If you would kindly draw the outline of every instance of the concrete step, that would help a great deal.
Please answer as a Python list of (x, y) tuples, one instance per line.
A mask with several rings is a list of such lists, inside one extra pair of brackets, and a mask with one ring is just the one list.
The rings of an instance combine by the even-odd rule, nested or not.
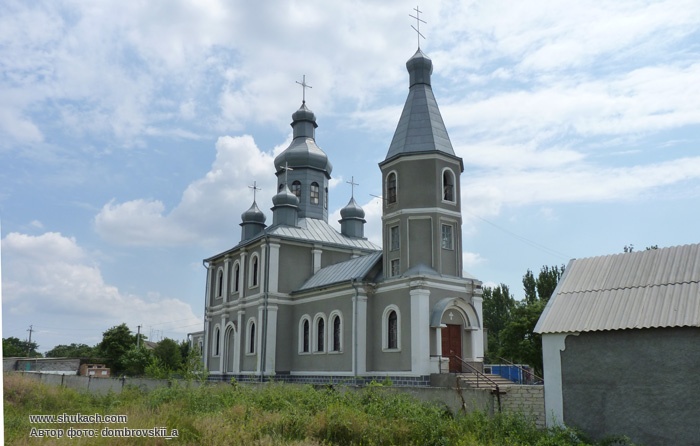
[(502, 377), (500, 375), (486, 374), (484, 375), (490, 380), (486, 380), (485, 378), (474, 373), (464, 373), (458, 375), (458, 379), (463, 383), (470, 387), (477, 388), (494, 388), (493, 382), (500, 387), (518, 385), (512, 381)]

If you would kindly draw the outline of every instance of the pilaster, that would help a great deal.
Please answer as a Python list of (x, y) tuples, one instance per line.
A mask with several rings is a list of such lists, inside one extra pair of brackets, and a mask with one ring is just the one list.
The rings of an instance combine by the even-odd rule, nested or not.
[(422, 375), (426, 375), (430, 373), (430, 353), (429, 346), (430, 334), (429, 330), (430, 326), (429, 319), (429, 303), (430, 291), (422, 288), (415, 288), (410, 290), (411, 314), (411, 324), (410, 328), (411, 340), (411, 368), (413, 373)]

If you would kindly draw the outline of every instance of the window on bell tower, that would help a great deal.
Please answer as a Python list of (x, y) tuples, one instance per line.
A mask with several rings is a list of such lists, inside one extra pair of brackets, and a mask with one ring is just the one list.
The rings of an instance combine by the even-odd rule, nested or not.
[(319, 187), (318, 183), (314, 182), (310, 184), (310, 196), (311, 204), (319, 204)]
[(454, 173), (449, 169), (445, 169), (443, 172), (443, 201), (455, 202), (455, 189), (454, 191), (455, 186)]
[(301, 199), (301, 182), (297, 180), (292, 183), (291, 191), (293, 194), (297, 196), (297, 198)]
[(396, 203), (397, 199), (397, 181), (395, 172), (391, 172), (387, 177), (387, 203), (391, 204)]

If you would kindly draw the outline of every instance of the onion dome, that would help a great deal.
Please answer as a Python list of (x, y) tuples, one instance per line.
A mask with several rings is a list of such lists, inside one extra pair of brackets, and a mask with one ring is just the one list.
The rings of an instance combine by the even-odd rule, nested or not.
[(272, 198), (273, 203), (274, 207), (285, 206), (293, 206), (295, 207), (299, 205), (299, 200), (297, 196), (289, 190), (289, 188), (285, 185), (281, 191)]
[(431, 76), (433, 68), (432, 60), (419, 49), (406, 63), (406, 65), (410, 78), (410, 82), (409, 86), (413, 86), (415, 84), (424, 84), (431, 85)]
[(264, 224), (266, 220), (266, 217), (262, 211), (257, 206), (256, 202), (253, 203), (249, 209), (242, 213), (241, 218), (243, 223), (257, 223)]
[(345, 207), (341, 209), (340, 213), (342, 220), (349, 219), (364, 219), (365, 215), (365, 211), (359, 206), (352, 197), (349, 203)]
[(285, 166), (293, 168), (309, 168), (324, 171), (329, 178), (332, 170), (332, 166), (328, 159), (327, 155), (318, 147), (314, 139), (315, 135), (315, 128), (317, 127), (315, 115), (303, 102), (301, 106), (292, 116), (293, 120), (291, 124), (293, 128), (293, 141), (287, 149), (275, 158), (274, 164), (277, 172), (281, 172)]

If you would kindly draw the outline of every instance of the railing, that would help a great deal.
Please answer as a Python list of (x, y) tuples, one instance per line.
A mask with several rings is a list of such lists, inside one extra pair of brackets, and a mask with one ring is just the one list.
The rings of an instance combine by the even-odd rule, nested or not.
[(506, 363), (510, 366), (515, 367), (520, 371), (521, 375), (520, 384), (522, 384), (523, 377), (527, 375), (534, 377), (537, 384), (541, 384), (544, 383), (544, 379), (533, 372), (513, 363), (510, 361), (504, 358), (496, 356), (495, 358)]
[(470, 372), (475, 374), (477, 378), (476, 383), (477, 389), (480, 385), (479, 380), (480, 378), (487, 382), (491, 385), (492, 389), (492, 394), (496, 395), (498, 404), (498, 409), (500, 413), (501, 409), (501, 395), (500, 388), (498, 384), (476, 368), (471, 364), (460, 357), (455, 355), (450, 356), (460, 361), (463, 366), (468, 366), (466, 367), (472, 371)]

